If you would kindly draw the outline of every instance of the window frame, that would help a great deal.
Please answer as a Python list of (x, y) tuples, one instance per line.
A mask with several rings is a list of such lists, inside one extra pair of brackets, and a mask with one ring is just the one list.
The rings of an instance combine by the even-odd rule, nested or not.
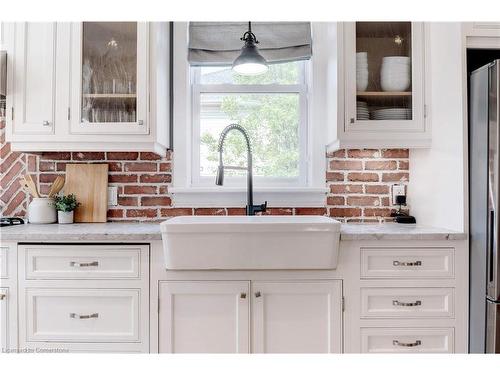
[[(326, 194), (328, 190), (325, 176), (327, 163), (326, 150), (338, 144), (336, 123), (338, 119), (337, 100), (341, 101), (342, 97), (338, 95), (339, 76), (341, 72), (337, 70), (337, 23), (312, 22), (313, 41), (313, 55), (308, 72), (308, 97), (307, 146), (308, 154), (306, 160), (308, 164), (307, 185), (303, 187), (254, 187), (254, 202), (268, 201), (268, 207), (324, 207), (326, 203)], [(175, 207), (244, 207), (246, 203), (246, 187), (216, 186), (193, 186), (191, 181), (192, 155), (192, 107), (191, 77), (188, 60), (188, 22), (174, 22), (172, 50), (174, 72), (172, 81), (174, 94), (172, 119), (173, 123), (172, 185), (168, 187)]]
[[(190, 67), (191, 89), (191, 146), (191, 186), (196, 187), (206, 187), (213, 186), (215, 177), (200, 176), (200, 158), (201, 94), (207, 94), (281, 94), (298, 94), (299, 102), (299, 174), (297, 178), (287, 178), (254, 176), (254, 186), (259, 187), (306, 187), (308, 183), (308, 118), (308, 83), (309, 61), (300, 63), (300, 82), (295, 84), (200, 84), (201, 67)], [(223, 185), (230, 187), (245, 187), (246, 177), (235, 177), (227, 176)]]

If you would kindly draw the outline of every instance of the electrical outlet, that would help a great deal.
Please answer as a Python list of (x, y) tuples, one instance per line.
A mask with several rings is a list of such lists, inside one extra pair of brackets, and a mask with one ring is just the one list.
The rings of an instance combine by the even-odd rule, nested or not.
[(396, 196), (401, 195), (406, 195), (405, 189), (405, 185), (399, 184), (394, 184), (396, 185), (392, 185), (392, 205), (396, 205)]
[(117, 206), (117, 195), (118, 197), (117, 190), (117, 186), (108, 186), (108, 206)]

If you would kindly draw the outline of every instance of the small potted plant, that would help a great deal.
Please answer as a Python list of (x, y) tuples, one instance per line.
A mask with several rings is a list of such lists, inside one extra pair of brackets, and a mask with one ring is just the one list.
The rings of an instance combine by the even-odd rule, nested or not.
[(58, 212), (58, 223), (63, 224), (69, 224), (73, 223), (74, 219), (74, 210), (81, 204), (77, 200), (75, 194), (71, 194), (67, 195), (56, 196), (54, 199), (54, 205)]

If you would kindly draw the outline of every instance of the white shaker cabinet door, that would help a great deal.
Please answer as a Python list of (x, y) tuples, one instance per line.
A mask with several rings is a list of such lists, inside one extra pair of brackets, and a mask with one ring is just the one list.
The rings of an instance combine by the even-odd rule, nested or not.
[(160, 282), (159, 291), (159, 352), (164, 353), (249, 353), (249, 282), (243, 281), (166, 281)]
[(56, 98), (56, 52), (58, 24), (53, 22), (23, 22), (10, 24), (11, 29), (9, 35), (13, 35), (14, 43), (12, 63), (9, 68), (12, 69), (12, 89), (13, 99), (11, 111), (8, 115), (12, 123), (12, 134), (53, 134), (55, 130), (56, 112), (55, 102)]
[(340, 353), (342, 349), (342, 281), (338, 280), (328, 281), (258, 282), (252, 283), (253, 345), (253, 352), (260, 353)]

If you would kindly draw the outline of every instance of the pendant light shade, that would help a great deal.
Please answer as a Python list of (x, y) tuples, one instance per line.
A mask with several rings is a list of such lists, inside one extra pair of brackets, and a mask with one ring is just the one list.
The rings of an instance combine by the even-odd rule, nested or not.
[(251, 21), (248, 24), (248, 31), (244, 33), (243, 37), (241, 39), (244, 43), (239, 56), (233, 61), (232, 69), (239, 74), (244, 75), (258, 75), (267, 72), (268, 68), (267, 62), (261, 54), (260, 54), (256, 45), (259, 43), (255, 36), (251, 30)]

